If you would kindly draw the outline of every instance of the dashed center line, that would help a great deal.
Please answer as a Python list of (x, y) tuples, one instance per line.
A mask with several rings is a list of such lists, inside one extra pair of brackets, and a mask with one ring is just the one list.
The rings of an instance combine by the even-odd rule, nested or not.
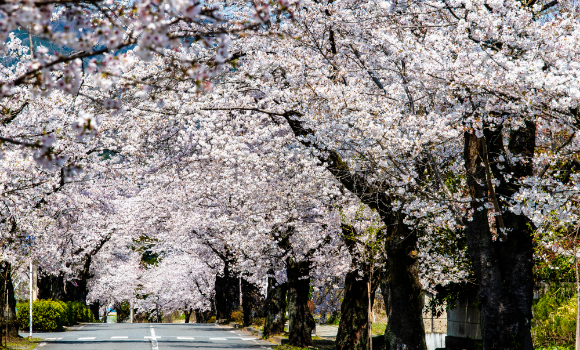
[(257, 340), (258, 338), (253, 337), (247, 338), (241, 337), (242, 340)]
[[(39, 343), (38, 346), (41, 347), (47, 345), (47, 343), (43, 342), (41, 343)], [(34, 312), (34, 309), (33, 310)]]
[(228, 340), (225, 338), (209, 338), (209, 340)]
[(177, 339), (182, 340), (193, 340), (196, 338), (190, 337), (176, 337)]
[(76, 340), (93, 340), (97, 338), (95, 337), (81, 337)]

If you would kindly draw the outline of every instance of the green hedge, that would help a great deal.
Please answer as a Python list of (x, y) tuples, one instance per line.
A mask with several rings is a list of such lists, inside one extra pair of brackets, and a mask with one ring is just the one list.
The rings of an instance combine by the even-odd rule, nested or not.
[[(80, 322), (95, 322), (94, 314), (84, 305), (79, 302), (67, 302), (48, 300), (38, 300), (33, 302), (33, 329), (36, 331), (62, 331), (64, 326), (69, 326), (77, 324)], [(29, 302), (17, 304), (17, 316), (21, 329), (29, 329)]]
[(534, 316), (532, 320), (532, 336), (534, 343), (535, 349), (556, 349), (560, 350), (569, 349), (574, 349), (575, 332), (576, 324), (576, 300), (574, 290), (567, 286), (554, 286), (545, 294), (540, 299), (534, 303), (532, 310)]

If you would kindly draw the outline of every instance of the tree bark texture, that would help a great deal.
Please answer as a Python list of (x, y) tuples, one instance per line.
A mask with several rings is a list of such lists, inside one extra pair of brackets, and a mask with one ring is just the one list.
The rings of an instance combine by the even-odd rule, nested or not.
[(209, 310), (207, 310), (203, 311), (199, 309), (195, 309), (194, 311), (196, 322), (197, 323), (207, 323), (213, 314), (213, 311)]
[(264, 317), (264, 299), (261, 294), (259, 289), (253, 284), (249, 282), (242, 278), (242, 306), (244, 318), (243, 322), (245, 327), (250, 326), (253, 322), (254, 318)]
[(89, 308), (93, 314), (97, 321), (98, 321), (99, 317), (100, 303), (99, 301), (95, 301), (89, 305)]
[[(493, 131), (486, 130), (482, 139), (466, 132), (464, 154), (468, 188), (472, 199), (473, 219), (467, 222), (466, 232), (468, 248), (479, 287), (478, 296), (482, 308), (483, 344), (484, 349), (522, 349), (529, 350), (533, 349), (531, 334), (531, 311), (533, 296), (533, 258), (532, 223), (522, 214), (517, 214), (507, 210), (506, 204), (520, 188), (519, 178), (533, 174), (532, 160), (535, 147), (535, 124), (527, 121), (525, 125), (514, 131), (509, 131), (509, 143), (506, 148), (503, 141), (505, 136), (500, 127)], [(484, 156), (487, 148), (487, 157), (491, 163), (490, 167), (495, 179), (501, 182), (495, 189), (507, 237), (505, 240), (494, 239), (488, 220), (488, 211), (484, 205), (493, 193), (487, 186)], [(508, 152), (524, 161), (511, 162)], [(509, 161), (494, 163), (500, 155)], [(507, 179), (502, 175), (511, 173), (512, 177)], [(500, 227), (500, 222), (496, 219), (496, 227)], [(498, 169), (505, 166), (505, 170)]]
[[(368, 335), (368, 309), (369, 305), (368, 292), (368, 274), (360, 274), (358, 270), (347, 272), (345, 279), (344, 286), (344, 297), (341, 306), (341, 317), (336, 340), (336, 346), (337, 350), (368, 350)], [(375, 288), (371, 288), (371, 304), (374, 303), (374, 296)]]
[(268, 285), (266, 303), (266, 311), (267, 313), (263, 333), (265, 337), (267, 337), (283, 333), (286, 320), (285, 314), (287, 306), (286, 300), (286, 296), (288, 288), (286, 283), (281, 284), (277, 284), (275, 278), (269, 276), (268, 281)]
[(224, 268), (222, 276), (216, 276), (215, 287), (215, 294), (216, 316), (217, 320), (229, 320), (233, 311), (235, 311), (240, 307), (239, 302), (239, 297), (240, 293), (238, 276), (232, 273), (228, 262), (225, 262)]
[(190, 310), (186, 310), (184, 311), (185, 319), (185, 323), (190, 323), (190, 316), (192, 315), (193, 311), (192, 309), (188, 309)]
[(18, 330), (19, 326), (15, 310), (16, 306), (16, 302), (14, 294), (14, 288), (12, 280), (12, 267), (10, 263), (5, 261), (6, 262), (0, 262), (0, 309), (2, 313), (4, 322), (1, 326), (2, 330), (0, 334), (5, 334), (7, 328), (9, 336), (10, 338), (18, 337)]
[(409, 233), (406, 225), (402, 223), (402, 217), (398, 217), (399, 222), (389, 230), (386, 245), (387, 257), (383, 280), (381, 288), (385, 302), (386, 313), (388, 320), (385, 332), (385, 344), (387, 350), (405, 349), (410, 350), (426, 350), (425, 333), (423, 319), (423, 309), (424, 303), (422, 286), (419, 280), (418, 267), (417, 236)]
[(287, 263), (288, 293), (289, 334), (289, 343), (291, 346), (304, 347), (313, 346), (311, 334), (315, 326), (315, 322), (308, 305), (310, 289), (310, 279), (309, 275), (310, 269), (310, 261), (296, 261), (292, 258), (288, 258)]

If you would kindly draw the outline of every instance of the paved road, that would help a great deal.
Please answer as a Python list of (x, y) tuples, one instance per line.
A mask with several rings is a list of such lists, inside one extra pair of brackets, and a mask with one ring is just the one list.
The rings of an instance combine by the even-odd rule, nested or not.
[[(211, 350), (224, 349), (270, 349), (274, 344), (261, 340), (244, 332), (227, 327), (210, 324), (145, 324), (137, 323), (133, 324), (121, 323), (119, 324), (85, 324), (81, 326), (72, 327), (66, 332), (44, 333), (34, 333), (32, 337), (46, 339), (37, 346), (37, 350), (140, 350), (195, 349)], [(25, 337), (28, 333), (20, 333)]]

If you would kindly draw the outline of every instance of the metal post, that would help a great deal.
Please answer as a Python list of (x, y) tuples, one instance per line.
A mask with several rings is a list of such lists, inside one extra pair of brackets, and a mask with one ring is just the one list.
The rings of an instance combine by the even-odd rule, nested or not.
[(33, 275), (32, 282), (32, 300), (34, 301), (38, 300), (38, 291), (37, 293), (38, 287), (37, 289), (38, 283), (38, 267), (35, 263), (31, 266), (33, 267), (32, 272), (32, 277)]
[(33, 323), (33, 264), (31, 260), (30, 265), (30, 269), (29, 290), (29, 339), (32, 339)]

